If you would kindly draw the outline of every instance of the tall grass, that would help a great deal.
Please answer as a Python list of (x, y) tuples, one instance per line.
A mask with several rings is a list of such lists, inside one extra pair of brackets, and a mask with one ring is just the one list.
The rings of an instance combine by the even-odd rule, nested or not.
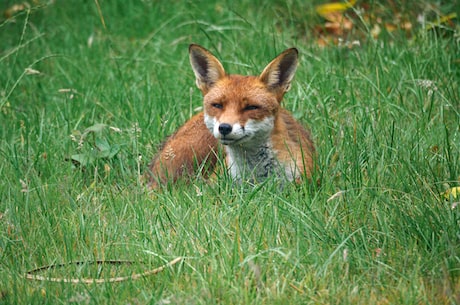
[[(197, 304), (452, 304), (460, 302), (459, 198), (444, 199), (442, 192), (459, 185), (460, 149), (459, 55), (458, 31), (444, 36), (419, 28), (411, 39), (390, 35), (384, 39), (361, 38), (361, 45), (352, 48), (337, 46), (318, 48), (310, 31), (318, 20), (312, 7), (299, 2), (208, 2), (100, 1), (101, 15), (94, 1), (57, 1), (26, 9), (1, 22), (0, 79), (0, 304), (104, 303)], [(303, 123), (310, 126), (318, 151), (318, 186), (309, 182), (280, 189), (274, 180), (253, 188), (235, 186), (224, 172), (212, 184), (198, 179), (190, 184), (171, 185), (161, 192), (146, 193), (139, 178), (162, 141), (201, 107), (201, 97), (188, 62), (187, 47), (190, 42), (200, 43), (216, 54), (231, 73), (256, 74), (279, 52), (294, 45), (301, 49), (301, 62), (292, 88), (282, 103)], [(181, 256), (184, 261), (154, 276), (115, 284), (73, 284), (26, 280), (23, 274), (40, 266), (85, 261), (84, 266), (71, 265), (41, 272), (45, 276), (66, 278), (106, 278), (141, 273)], [(89, 264), (95, 260), (130, 260), (134, 264), (118, 266)], [(8, 0), (0, 9), (5, 10), (16, 2)]]

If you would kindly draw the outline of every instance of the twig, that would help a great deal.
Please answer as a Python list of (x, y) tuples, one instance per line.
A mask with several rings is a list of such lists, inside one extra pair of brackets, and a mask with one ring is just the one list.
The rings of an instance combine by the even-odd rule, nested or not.
[[(46, 266), (42, 267), (26, 272), (25, 278), (31, 280), (43, 281), (56, 282), (77, 284), (80, 283), (91, 284), (112, 283), (125, 281), (130, 280), (136, 280), (140, 278), (145, 277), (156, 274), (164, 270), (165, 268), (170, 267), (181, 261), (184, 258), (178, 257), (164, 265), (157, 268), (140, 273), (134, 274), (129, 276), (117, 277), (113, 277), (104, 279), (84, 278), (80, 279), (70, 278), (71, 279), (63, 278), (47, 277), (40, 275), (34, 274), (39, 271), (60, 267), (64, 266), (69, 264), (64, 264)], [(132, 264), (132, 261), (97, 261), (92, 263), (101, 264), (107, 263), (110, 264)], [(86, 262), (75, 262), (70, 264), (75, 264), (80, 265)]]

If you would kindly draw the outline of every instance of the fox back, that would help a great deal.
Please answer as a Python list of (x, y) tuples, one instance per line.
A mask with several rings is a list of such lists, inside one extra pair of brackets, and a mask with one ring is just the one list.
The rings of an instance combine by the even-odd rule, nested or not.
[(273, 175), (287, 181), (298, 180), (303, 177), (309, 178), (312, 172), (315, 149), (309, 132), (298, 123), (289, 112), (281, 108), (281, 102), (284, 95), (289, 89), (298, 64), (298, 51), (294, 48), (286, 50), (269, 63), (259, 76), (228, 75), (217, 58), (208, 51), (200, 46), (192, 44), (189, 49), (190, 60), (196, 79), (196, 84), (204, 96), (204, 111), (194, 116), (177, 131), (165, 144), (150, 166), (150, 185), (154, 187), (169, 180), (173, 181), (182, 176), (192, 176), (200, 173), (205, 176), (214, 169), (217, 159), (216, 151), (219, 145), (223, 145), (226, 156), (226, 163), (232, 178), (238, 182), (249, 181), (253, 183), (261, 181)]

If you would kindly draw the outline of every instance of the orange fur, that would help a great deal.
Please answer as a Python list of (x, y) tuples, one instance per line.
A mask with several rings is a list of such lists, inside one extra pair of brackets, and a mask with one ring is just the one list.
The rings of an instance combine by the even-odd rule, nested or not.
[(260, 76), (227, 75), (221, 63), (207, 50), (197, 45), (191, 45), (189, 49), (191, 64), (196, 77), (196, 83), (204, 97), (204, 111), (194, 116), (168, 139), (149, 167), (149, 186), (154, 188), (169, 181), (173, 182), (182, 177), (190, 177), (199, 174), (205, 177), (214, 169), (217, 159), (217, 148), (222, 143), (226, 154), (226, 161), (232, 177), (239, 182), (247, 181), (257, 182), (273, 174), (284, 180), (299, 180), (304, 177), (311, 178), (315, 149), (309, 131), (300, 125), (289, 112), (280, 107), (283, 96), (288, 91), (297, 66), (298, 51), (294, 48), (286, 50), (268, 64)]

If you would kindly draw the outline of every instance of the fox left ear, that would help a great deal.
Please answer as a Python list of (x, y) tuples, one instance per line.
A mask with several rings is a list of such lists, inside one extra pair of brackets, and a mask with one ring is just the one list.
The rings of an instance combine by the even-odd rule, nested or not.
[(286, 50), (269, 63), (258, 78), (264, 83), (271, 89), (275, 91), (281, 96), (290, 89), (290, 85), (295, 73), (297, 67), (298, 61), (298, 50), (295, 48), (291, 48)]

